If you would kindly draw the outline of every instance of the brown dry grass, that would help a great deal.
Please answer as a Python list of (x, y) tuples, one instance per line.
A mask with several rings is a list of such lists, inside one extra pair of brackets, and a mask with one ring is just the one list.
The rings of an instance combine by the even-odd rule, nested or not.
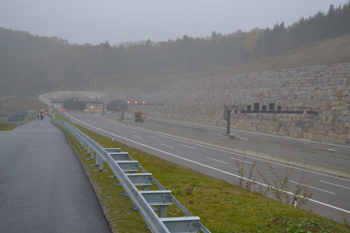
[(307, 45), (300, 49), (295, 51), (290, 51), (286, 54), (278, 57), (263, 58), (247, 63), (237, 65), (233, 67), (225, 67), (221, 66), (205, 67), (193, 71), (183, 72), (176, 70), (163, 71), (158, 73), (146, 74), (134, 79), (132, 82), (119, 87), (123, 89), (147, 91), (155, 91), (163, 89), (172, 85), (181, 80), (202, 78), (203, 77), (226, 76), (231, 76), (235, 74), (267, 71), (271, 70), (280, 71), (286, 69), (322, 65), (329, 65), (339, 63), (345, 63), (350, 62), (350, 35), (346, 35), (341, 37), (322, 41)]
[(350, 62), (350, 35), (346, 35), (332, 40), (327, 40), (323, 41), (307, 46), (309, 48), (301, 49), (300, 51), (290, 52), (285, 55), (279, 57), (271, 58), (265, 58), (261, 59), (248, 63), (238, 66), (227, 69), (227, 74), (247, 73), (254, 72), (259, 72), (271, 70), (279, 70), (302, 67), (321, 65), (329, 65), (339, 63), (343, 63)]

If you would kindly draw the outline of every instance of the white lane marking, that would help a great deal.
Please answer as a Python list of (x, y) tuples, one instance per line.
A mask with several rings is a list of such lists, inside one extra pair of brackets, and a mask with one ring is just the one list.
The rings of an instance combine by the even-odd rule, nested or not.
[(150, 135), (150, 137), (156, 139), (160, 139), (156, 137)]
[(327, 148), (327, 150), (332, 151), (337, 151), (335, 149)]
[[(349, 179), (343, 178), (338, 177), (317, 172), (301, 168), (290, 166), (283, 164), (266, 160), (257, 158), (255, 157), (248, 156), (227, 150), (225, 150), (214, 147), (207, 146), (197, 142), (194, 142), (188, 141), (174, 137), (169, 136), (165, 135), (162, 134), (163, 137), (170, 138), (174, 140), (183, 141), (181, 142), (189, 143), (194, 145), (219, 151), (231, 154), (236, 154), (242, 157), (250, 158), (250, 159), (254, 160), (258, 160), (271, 163), (272, 164), (276, 164), (280, 166), (289, 167), (287, 168), (292, 168), (295, 170), (305, 171), (308, 173), (310, 173), (328, 177), (332, 177), (331, 178), (345, 181), (349, 181)], [(140, 128), (137, 129), (140, 131), (142, 131), (150, 133), (155, 133), (154, 131), (146, 129)], [(123, 125), (123, 127), (132, 128), (131, 126)], [(213, 126), (213, 128), (219, 128), (221, 127), (217, 127)], [(195, 123), (190, 123), (193, 124), (197, 124)], [(96, 116), (91, 116), (94, 117)]]
[(318, 172), (313, 171), (301, 168), (291, 166), (284, 164), (279, 163), (267, 160), (257, 158), (243, 155), (238, 153), (236, 153), (237, 155), (255, 160), (259, 160), (265, 162), (267, 162), (271, 164), (275, 164), (281, 166), (283, 166), (289, 168), (294, 168), (292, 169), (297, 170), (306, 171), (307, 173), (311, 173), (323, 176), (330, 177), (336, 179), (347, 181), (349, 181), (349, 180), (345, 178), (341, 178), (330, 175), (325, 174)]
[(162, 145), (170, 148), (174, 148), (174, 147), (164, 144), (160, 144)]
[(121, 132), (121, 130), (116, 129), (117, 132)]
[[(261, 185), (265, 187), (270, 187), (266, 184), (262, 183), (252, 180), (247, 179), (249, 178), (244, 177), (225, 171), (221, 170), (217, 168), (188, 159), (162, 150), (137, 142), (127, 138), (124, 138), (118, 135), (115, 135), (115, 136), (131, 142), (154, 150), (174, 157), (180, 159), (199, 165), (213, 170), (218, 171), (223, 173), (237, 178), (246, 180), (254, 182), (259, 185)], [(307, 199), (311, 202), (312, 202), (331, 208), (348, 213), (350, 214), (350, 211), (334, 206), (330, 205), (326, 203), (322, 202), (312, 199)], [(113, 135), (110, 132), (103, 130), (88, 124), (84, 122), (72, 117), (66, 112), (67, 115), (72, 118), (81, 123), (90, 126), (88, 127), (94, 128), (102, 132)], [(294, 195), (294, 193), (286, 191), (284, 192), (290, 195)], [(271, 189), (275, 188), (270, 186)]]
[[(225, 127), (221, 127), (206, 125), (197, 123), (189, 122), (184, 123), (184, 121), (174, 120), (170, 120), (171, 123), (171, 121), (175, 122), (179, 122), (181, 126), (181, 124), (189, 124), (201, 126), (207, 128), (213, 128), (222, 130), (226, 130), (226, 128)], [(256, 133), (258, 135), (273, 138), (280, 138), (277, 136), (269, 135)], [(166, 123), (170, 121), (164, 120), (165, 121), (159, 120), (158, 119), (160, 118), (150, 117), (152, 118), (156, 121), (166, 122)], [(310, 143), (310, 142), (307, 144), (311, 144), (317, 146), (317, 143)], [(245, 131), (234, 129), (239, 132), (244, 132)], [(289, 140), (293, 141), (297, 141), (298, 140), (288, 139)], [(321, 173), (318, 174), (322, 175)]]
[(230, 159), (241, 161), (241, 162), (245, 163), (254, 164), (251, 162), (239, 159), (233, 158), (235, 157), (230, 157)]
[[(299, 185), (306, 186), (310, 188), (325, 192), (332, 194), (334, 194), (336, 193), (325, 190), (321, 189), (311, 186), (303, 184), (301, 184)], [(300, 184), (297, 182), (291, 181), (290, 181), (290, 182), (296, 184)]]
[(328, 182), (321, 180), (320, 181), (320, 182), (332, 185), (340, 187), (347, 189), (350, 189), (350, 187), (348, 187), (336, 184)]
[(195, 148), (187, 145), (181, 144), (180, 143), (181, 146), (193, 149), (195, 149)]
[(229, 163), (219, 160), (208, 157), (205, 157), (208, 159), (219, 162), (226, 164), (230, 164)]
[(132, 130), (129, 131), (135, 133), (137, 132), (133, 130)]
[(135, 135), (133, 135), (134, 137), (142, 139), (140, 138), (142, 137)]

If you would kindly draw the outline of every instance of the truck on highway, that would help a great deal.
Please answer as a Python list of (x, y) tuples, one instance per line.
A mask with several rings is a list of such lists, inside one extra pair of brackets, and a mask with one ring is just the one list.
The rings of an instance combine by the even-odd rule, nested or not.
[(135, 111), (135, 122), (139, 122), (137, 121), (143, 122), (144, 120), (145, 118), (146, 120), (146, 115), (142, 115), (142, 111)]

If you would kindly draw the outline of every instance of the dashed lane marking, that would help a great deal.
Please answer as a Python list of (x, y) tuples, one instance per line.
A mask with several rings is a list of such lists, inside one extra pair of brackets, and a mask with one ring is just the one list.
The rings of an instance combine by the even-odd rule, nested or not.
[(219, 162), (226, 164), (230, 164), (229, 163), (219, 160), (208, 157), (205, 157), (208, 159)]

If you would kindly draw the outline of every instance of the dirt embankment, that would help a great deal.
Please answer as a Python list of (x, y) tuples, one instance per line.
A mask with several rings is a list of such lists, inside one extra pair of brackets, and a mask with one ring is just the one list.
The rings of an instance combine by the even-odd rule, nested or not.
[(10, 124), (2, 123), (0, 123), (0, 131), (4, 128), (5, 128), (9, 126), (10, 126)]
[(322, 65), (328, 65), (340, 63), (345, 63), (350, 62), (350, 35), (346, 35), (335, 39), (322, 41), (317, 43), (312, 44), (301, 49), (297, 51), (292, 51), (285, 55), (277, 57), (271, 58), (265, 58), (230, 68), (226, 72), (235, 74), (240, 73), (244, 73), (259, 72), (273, 70), (279, 71), (285, 69), (313, 66)]
[(275, 57), (262, 58), (246, 63), (237, 65), (233, 67), (214, 66), (210, 67), (203, 67), (199, 69), (186, 72), (182, 71), (173, 72), (169, 71), (165, 71), (161, 73), (145, 74), (142, 76), (125, 85), (124, 88), (132, 90), (138, 89), (142, 91), (158, 91), (174, 84), (181, 80), (188, 79), (195, 79), (204, 77), (227, 76), (232, 76), (236, 74), (268, 71), (272, 70), (279, 71), (286, 69), (322, 65), (329, 65), (339, 63), (345, 63), (350, 62), (350, 35), (346, 35), (341, 37), (322, 41), (307, 45), (300, 49), (295, 51), (291, 51), (284, 55)]

